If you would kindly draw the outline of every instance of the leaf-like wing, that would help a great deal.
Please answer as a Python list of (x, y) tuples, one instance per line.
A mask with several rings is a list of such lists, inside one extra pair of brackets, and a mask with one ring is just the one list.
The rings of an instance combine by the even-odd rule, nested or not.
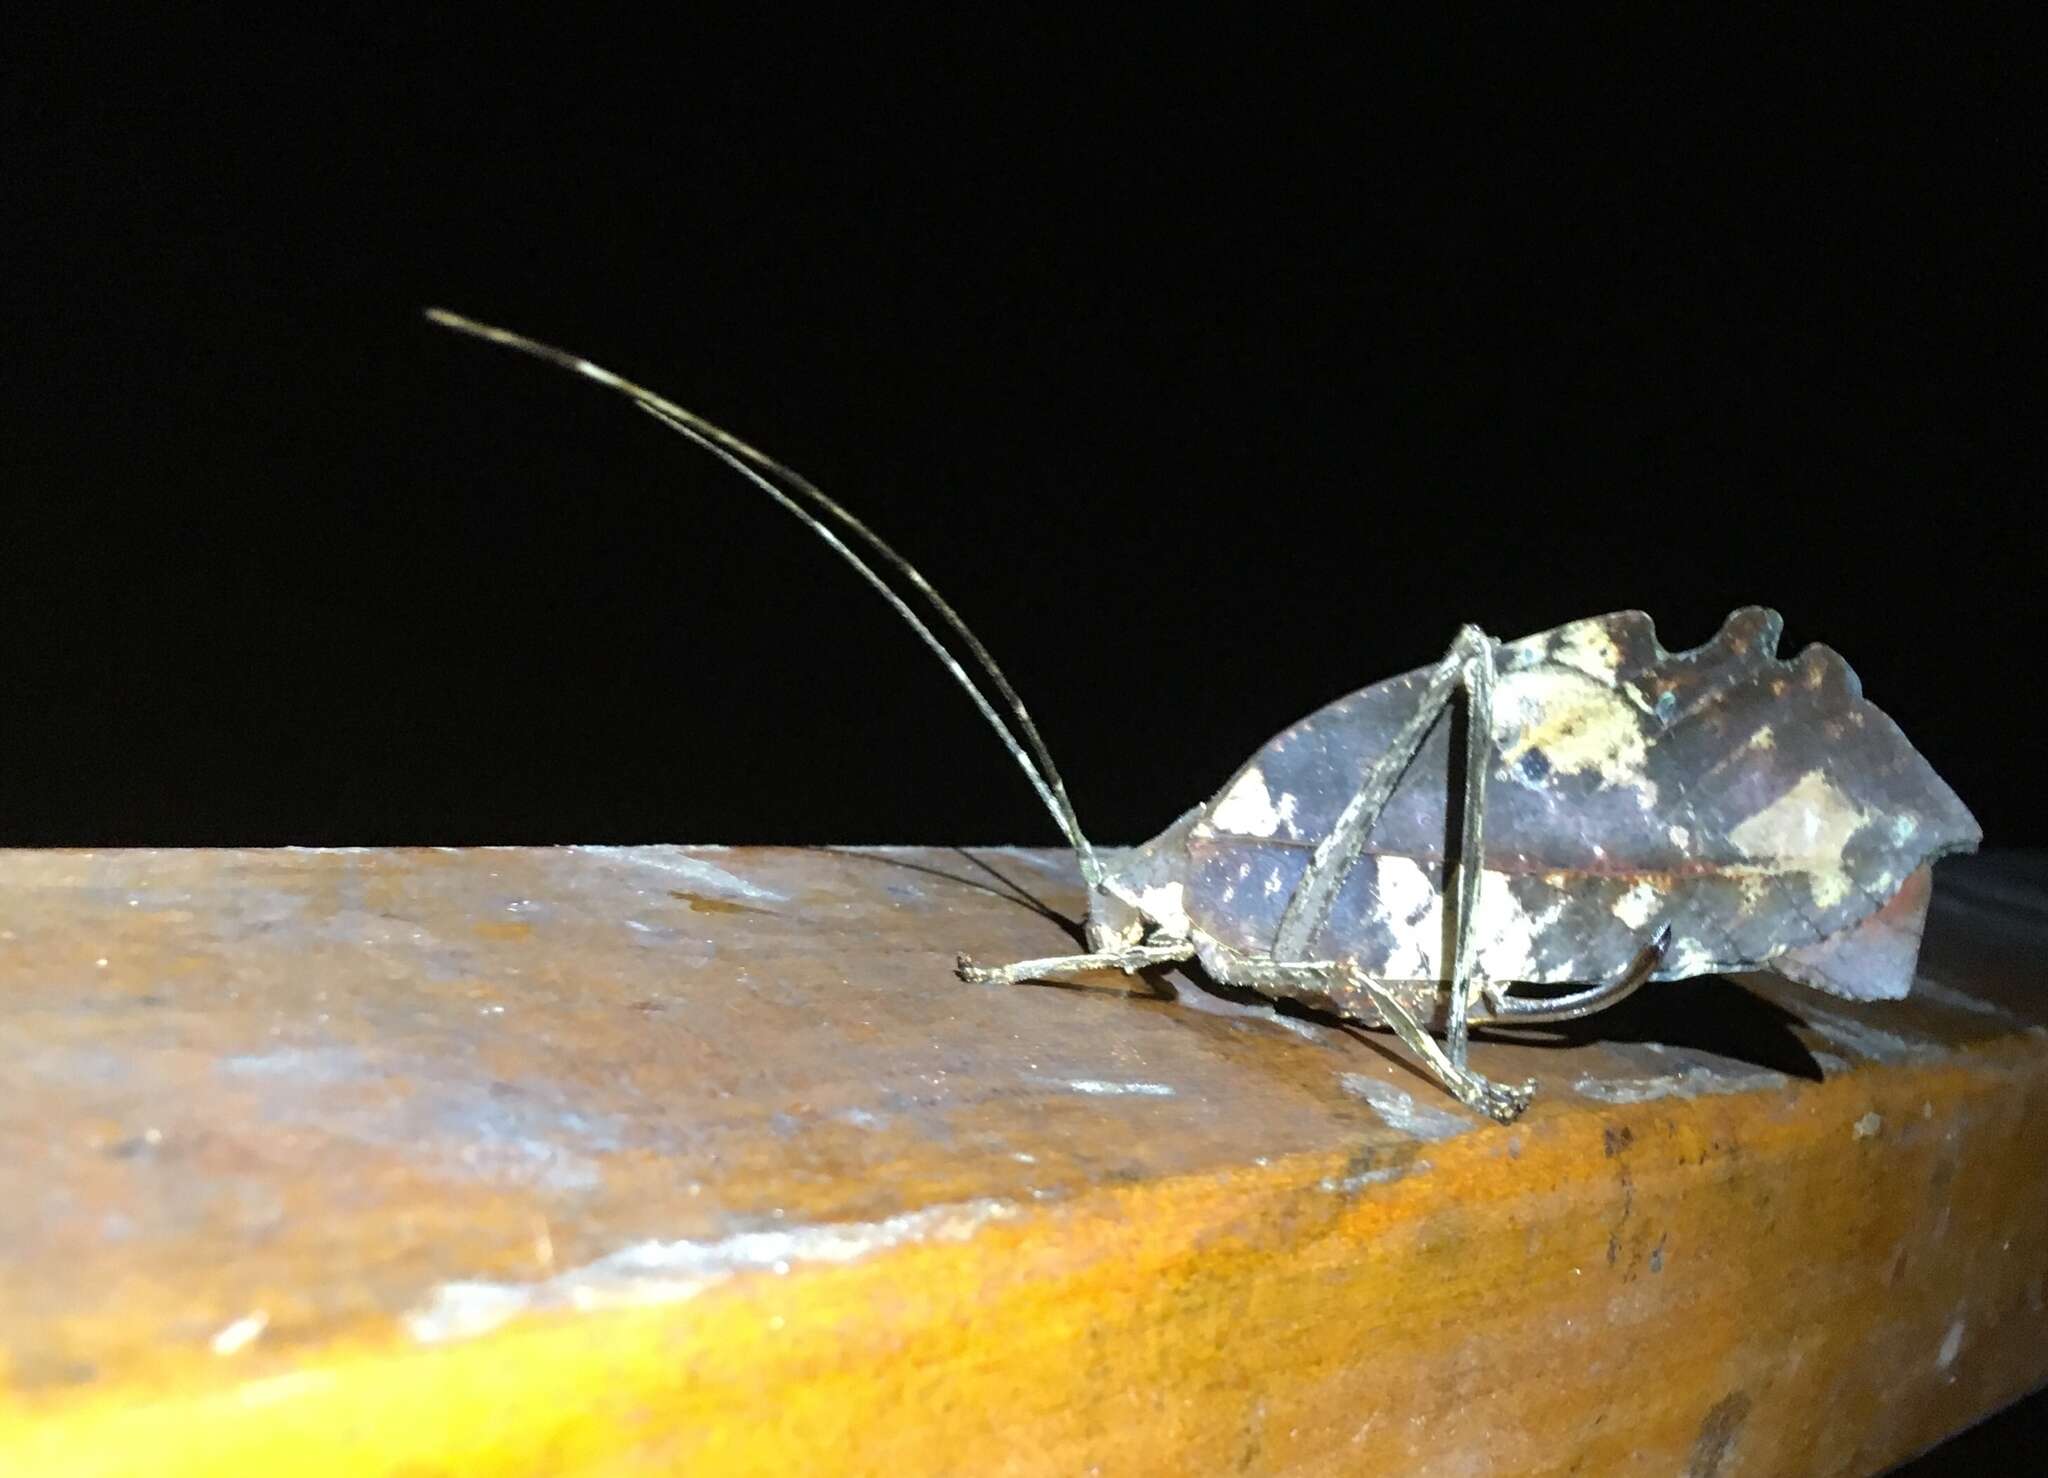
[[(1623, 972), (1650, 932), (1667, 923), (1673, 935), (1659, 978), (1772, 967), (1840, 994), (1896, 996), (1909, 987), (1925, 893), (1907, 896), (1849, 945), (1843, 938), (1885, 908), (1937, 856), (1974, 847), (1981, 834), (1969, 812), (1887, 716), (1862, 698), (1858, 679), (1833, 650), (1812, 645), (1787, 662), (1774, 654), (1782, 623), (1774, 611), (1737, 610), (1712, 640), (1690, 651), (1665, 652), (1642, 612), (1623, 612), (1574, 622), (1501, 647), (1492, 737), (1495, 759), (1486, 795), (1485, 870), (1475, 937), (1487, 978), (1545, 983), (1599, 982)], [(1349, 694), (1290, 727), (1263, 747), (1187, 828), (1186, 907), (1197, 928), (1242, 951), (1264, 952), (1317, 840), (1329, 830), (1371, 761), (1421, 702), (1421, 670)], [(1437, 980), (1446, 974), (1445, 854), (1456, 846), (1459, 724), (1449, 713), (1434, 726), (1376, 824), (1309, 955), (1352, 958), (1383, 978)]]

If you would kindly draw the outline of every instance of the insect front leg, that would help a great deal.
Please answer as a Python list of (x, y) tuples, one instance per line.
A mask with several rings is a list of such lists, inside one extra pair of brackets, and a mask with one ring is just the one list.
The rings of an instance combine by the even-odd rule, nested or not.
[(1104, 969), (1118, 969), (1130, 974), (1153, 966), (1182, 962), (1194, 957), (1194, 946), (1183, 939), (1148, 945), (1134, 945), (1115, 950), (1067, 956), (1032, 959), (996, 967), (979, 966), (963, 953), (956, 960), (956, 975), (969, 983), (1011, 984)]

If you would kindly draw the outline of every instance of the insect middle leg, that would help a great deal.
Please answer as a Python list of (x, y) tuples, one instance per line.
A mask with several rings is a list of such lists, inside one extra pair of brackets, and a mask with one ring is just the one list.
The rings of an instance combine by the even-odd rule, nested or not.
[(1462, 627), (1446, 654), (1427, 675), (1418, 707), (1369, 769), (1328, 835), (1318, 844), (1276, 930), (1272, 953), (1280, 961), (1304, 960), (1383, 809), (1429, 733), (1461, 685), (1467, 694), (1466, 769), (1460, 830), (1450, 1004), (1446, 1034), (1449, 1061), (1462, 1072), (1467, 1060), (1472, 997), (1478, 981), (1472, 939), (1483, 873), (1484, 786), (1492, 764), (1492, 698), (1495, 660), (1493, 640), (1476, 626)]
[(1429, 1070), (1460, 1102), (1502, 1123), (1512, 1122), (1527, 1107), (1535, 1088), (1533, 1081), (1515, 1085), (1495, 1083), (1454, 1058), (1395, 994), (1350, 960), (1290, 962), (1235, 955), (1204, 960), (1225, 983), (1249, 986), (1266, 993), (1326, 1001), (1351, 1014), (1365, 1016), (1368, 1008), (1392, 1029)]

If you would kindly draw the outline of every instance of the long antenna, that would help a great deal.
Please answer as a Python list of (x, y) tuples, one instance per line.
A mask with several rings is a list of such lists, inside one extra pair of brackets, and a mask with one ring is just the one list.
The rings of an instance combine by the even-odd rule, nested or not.
[[(738, 438), (659, 395), (566, 351), (440, 308), (428, 308), (425, 317), (440, 326), (518, 350), (594, 380), (627, 396), (650, 415), (714, 454), (796, 516), (857, 571), (914, 630), (968, 694), (1023, 769), (1037, 793), (1075, 849), (1084, 880), (1094, 889), (1104, 876), (1093, 846), (1087, 841), (1050, 753), (1018, 694), (979, 639), (914, 566), (859, 519), (801, 475)], [(1013, 713), (1024, 744), (932, 630), (859, 554), (763, 473), (782, 479), (802, 498), (839, 521), (922, 594), (944, 624), (961, 639)]]

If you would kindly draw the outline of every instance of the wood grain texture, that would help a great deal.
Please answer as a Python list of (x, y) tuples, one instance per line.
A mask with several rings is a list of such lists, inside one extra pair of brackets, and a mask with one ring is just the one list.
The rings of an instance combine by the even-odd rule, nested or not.
[(0, 853), (0, 1472), (722, 1472), (1868, 1473), (1923, 1447), (2048, 1378), (2046, 869), (2014, 857), (1944, 863), (1913, 999), (1865, 1007), (1762, 978), (1658, 985), (1585, 1028), (1474, 1047), (1482, 1071), (1544, 1086), (1526, 1120), (1504, 1129), (1468, 1115), (1368, 1034), (1288, 1017), (1191, 1011), (1114, 975), (1073, 987), (964, 987), (949, 973), (956, 950), (995, 960), (1064, 950), (1080, 893), (1064, 853), (601, 848), (544, 850)]

